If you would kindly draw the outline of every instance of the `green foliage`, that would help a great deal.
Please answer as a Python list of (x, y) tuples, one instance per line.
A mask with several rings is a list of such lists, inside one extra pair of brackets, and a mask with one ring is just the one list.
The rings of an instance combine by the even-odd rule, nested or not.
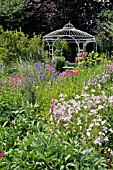
[(27, 34), (26, 36), (21, 30), (20, 28), (20, 31), (8, 31), (10, 30), (4, 31), (1, 27), (0, 42), (0, 61), (4, 63), (6, 66), (7, 64), (9, 65), (12, 63), (10, 62), (15, 62), (20, 60), (20, 58), (25, 61), (27, 59), (29, 60), (31, 58), (35, 60), (43, 60), (43, 58), (44, 52), (42, 52), (41, 41), (41, 35), (37, 36), (34, 34), (33, 38), (29, 38)]
[(55, 46), (55, 53), (54, 51), (55, 55), (56, 56), (60, 56), (58, 57), (63, 56), (65, 56), (65, 60), (69, 60), (68, 61), (71, 59), (72, 55), (71, 47), (70, 47), (68, 42), (66, 41), (56, 41)]
[(56, 64), (56, 69), (58, 72), (62, 72), (63, 71), (63, 67), (65, 64), (65, 57), (61, 56), (57, 56), (56, 58), (55, 56)]
[[(107, 71), (107, 69), (104, 64), (88, 68), (84, 68), (79, 71), (78, 75), (68, 75), (64, 77), (60, 74), (54, 77), (55, 69), (46, 63), (36, 62), (30, 60), (22, 61), (17, 64), (16, 61), (12, 67), (13, 68), (8, 68), (3, 65), (0, 69), (0, 77), (2, 81), (0, 88), (0, 148), (6, 155), (6, 157), (0, 159), (0, 169), (6, 170), (7, 169), (15, 169), (19, 170), (24, 169), (48, 169), (55, 170), (59, 169), (64, 170), (72, 169), (85, 170), (85, 169), (102, 170), (112, 169), (112, 161), (113, 159), (111, 154), (113, 149), (113, 143), (112, 145), (113, 136), (112, 129), (113, 131), (112, 105), (113, 101), (112, 94), (113, 96), (112, 81), (112, 72)], [(56, 120), (60, 117), (64, 118), (64, 113), (72, 114), (72, 118), (68, 126), (63, 121), (52, 121), (53, 113), (57, 116)], [(54, 112), (50, 112), (51, 110), (51, 102), (53, 99), (57, 99), (58, 107), (53, 106)], [(99, 136), (98, 135), (102, 136), (104, 141), (94, 145), (94, 141), (99, 142), (94, 138)], [(16, 85), (13, 81), (20, 77)], [(24, 82), (21, 76), (25, 74), (25, 80)], [(112, 64), (107, 67), (112, 70)], [(91, 56), (96, 57), (94, 51)], [(63, 106), (61, 110), (57, 110), (60, 106)], [(65, 99), (63, 98), (63, 94), (67, 95)], [(107, 142), (107, 135), (109, 139)], [(109, 105), (107, 104), (109, 99)]]
[(6, 90), (5, 91), (1, 89), (0, 94), (0, 115), (1, 119), (0, 120), (0, 124), (3, 125), (7, 119), (7, 121), (9, 121), (15, 118), (15, 114), (16, 110), (17, 110), (22, 107), (22, 100), (21, 96), (22, 97), (19, 93), (15, 93), (14, 89)]
[[(40, 131), (40, 124), (35, 125), (33, 124), (31, 125), (32, 131), (34, 128), (34, 126), (37, 126), (37, 130), (33, 133), (28, 130), (27, 133), (26, 137), (23, 138), (22, 141), (18, 140), (15, 137), (15, 141), (13, 149), (8, 151), (7, 153), (7, 157), (3, 160), (1, 165), (0, 166), (3, 170), (5, 168), (13, 170), (15, 168), (19, 170), (22, 169), (35, 169), (33, 170), (42, 169), (49, 169), (51, 170), (56, 169), (54, 170), (60, 169), (62, 170), (67, 169), (67, 170), (71, 169), (75, 169), (79, 170), (86, 169), (88, 170), (93, 169), (97, 170), (102, 169), (102, 165), (106, 164), (105, 163), (105, 160), (97, 153), (96, 152), (94, 148), (85, 148), (84, 144), (81, 148), (81, 146), (74, 137), (70, 137), (70, 134), (66, 134), (62, 132), (58, 131), (52, 131), (54, 132), (46, 131)], [(7, 137), (8, 141), (11, 140), (11, 137)], [(18, 133), (20, 133), (21, 129), (19, 129)]]
[(2, 25), (5, 30), (7, 29), (11, 29), (9, 30), (14, 29), (12, 30), (16, 29), (20, 29), (18, 28), (21, 27), (25, 25), (25, 20), (28, 19), (28, 15), (29, 16), (26, 10), (26, 7), (23, 0), (9, 0), (11, 1), (7, 0), (0, 0), (0, 25)]

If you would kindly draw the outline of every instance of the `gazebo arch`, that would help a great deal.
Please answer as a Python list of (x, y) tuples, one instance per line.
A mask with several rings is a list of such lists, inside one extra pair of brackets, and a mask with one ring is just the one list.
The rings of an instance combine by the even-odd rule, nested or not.
[[(78, 55), (80, 52), (84, 52), (86, 51), (86, 47), (89, 42), (93, 42), (94, 44), (94, 51), (97, 51), (97, 44), (94, 36), (91, 35), (83, 31), (81, 31), (77, 29), (75, 29), (75, 28), (70, 22), (66, 24), (63, 28), (52, 32), (44, 36), (43, 38), (44, 44), (46, 41), (49, 47), (49, 52), (51, 55), (53, 60), (54, 58), (54, 46), (57, 41), (65, 40), (66, 41), (72, 43), (76, 43), (78, 47)], [(61, 49), (62, 50), (63, 50), (63, 45)], [(82, 47), (79, 45), (82, 44)], [(60, 52), (62, 53), (62, 51)]]

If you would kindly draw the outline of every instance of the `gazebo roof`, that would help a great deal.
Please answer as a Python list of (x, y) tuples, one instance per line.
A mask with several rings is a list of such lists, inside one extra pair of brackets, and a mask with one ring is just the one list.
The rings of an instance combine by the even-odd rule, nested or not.
[(46, 42), (46, 40), (51, 41), (51, 40), (56, 41), (56, 39), (63, 39), (61, 38), (65, 39), (67, 37), (72, 37), (73, 39), (80, 40), (86, 40), (94, 38), (95, 37), (83, 31), (81, 31), (77, 29), (75, 29), (75, 28), (70, 22), (66, 24), (63, 28), (52, 32), (44, 36), (43, 38)]

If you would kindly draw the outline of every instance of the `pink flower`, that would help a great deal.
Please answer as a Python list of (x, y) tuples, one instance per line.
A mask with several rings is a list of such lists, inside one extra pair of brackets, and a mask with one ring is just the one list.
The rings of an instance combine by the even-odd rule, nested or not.
[(77, 72), (72, 71), (68, 73), (70, 74), (68, 75), (77, 75), (79, 73)]
[(67, 72), (66, 71), (62, 71), (64, 72), (60, 73), (60, 77), (61, 75), (62, 77), (67, 75)]
[(78, 57), (75, 57), (75, 62), (78, 62)]
[(51, 68), (53, 67), (49, 65), (47, 66), (49, 70), (53, 69)]
[(5, 157), (6, 156), (0, 149), (0, 158)]
[(21, 86), (25, 81), (26, 79), (26, 75), (24, 74), (19, 74), (21, 75), (16, 76), (18, 75), (15, 75), (11, 77), (9, 77), (9, 80), (13, 86), (17, 86), (17, 85)]
[(106, 32), (105, 31), (101, 31), (100, 34), (105, 34)]

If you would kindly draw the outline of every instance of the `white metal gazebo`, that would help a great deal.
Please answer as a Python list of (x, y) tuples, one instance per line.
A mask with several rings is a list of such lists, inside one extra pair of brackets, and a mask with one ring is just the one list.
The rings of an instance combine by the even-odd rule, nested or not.
[(75, 28), (70, 22), (66, 24), (63, 28), (52, 32), (44, 36), (43, 39), (44, 43), (46, 42), (48, 44), (49, 50), (50, 55), (51, 54), (53, 60), (54, 58), (54, 47), (56, 42), (59, 41), (64, 40), (64, 44), (62, 46), (61, 51), (61, 55), (62, 53), (63, 47), (65, 43), (65, 41), (69, 43), (76, 43), (78, 48), (78, 55), (81, 51), (84, 52), (86, 51), (86, 47), (88, 43), (93, 42), (94, 44), (94, 49), (92, 50), (97, 51), (97, 44), (94, 36), (91, 35), (83, 31), (81, 31), (77, 29), (75, 29)]

